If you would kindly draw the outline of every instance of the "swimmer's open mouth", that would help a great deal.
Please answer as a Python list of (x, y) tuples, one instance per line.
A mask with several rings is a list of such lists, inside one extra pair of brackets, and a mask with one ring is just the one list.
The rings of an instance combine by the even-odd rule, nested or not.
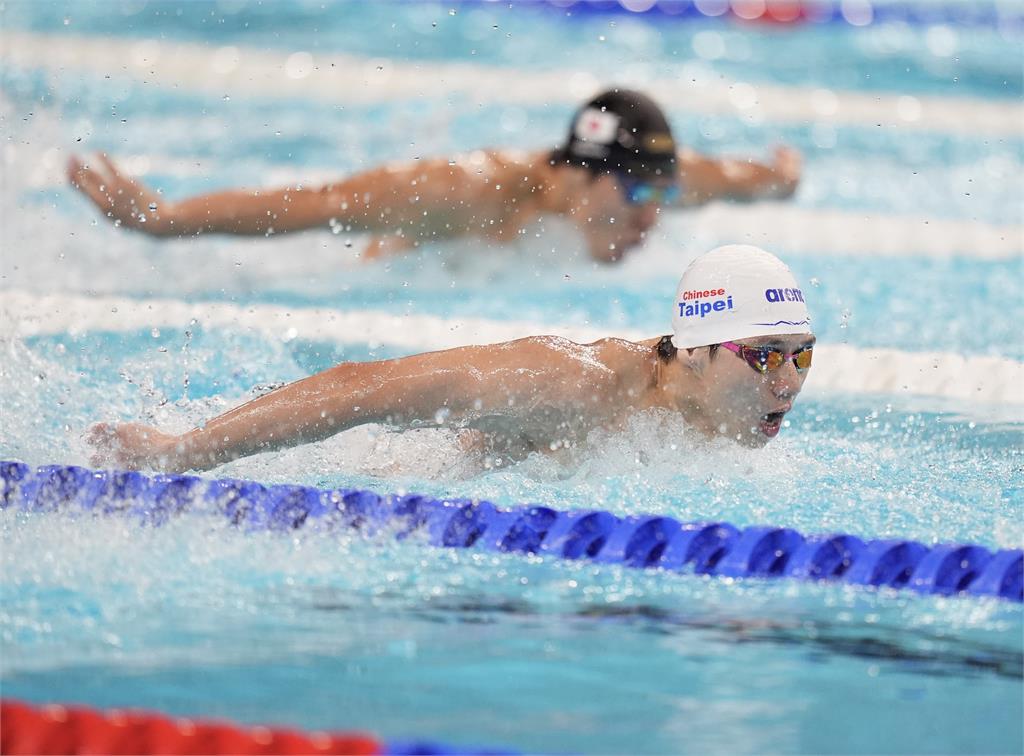
[(760, 429), (767, 437), (773, 437), (778, 434), (785, 414), (784, 410), (763, 415), (760, 425)]

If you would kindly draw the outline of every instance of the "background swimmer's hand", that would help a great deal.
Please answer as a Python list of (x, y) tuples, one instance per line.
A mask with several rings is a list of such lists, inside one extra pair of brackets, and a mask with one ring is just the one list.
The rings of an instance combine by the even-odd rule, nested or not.
[(167, 203), (161, 203), (159, 197), (139, 181), (123, 175), (105, 154), (99, 154), (98, 165), (94, 166), (84, 163), (76, 155), (70, 158), (67, 168), (67, 174), (70, 184), (88, 197), (102, 213), (117, 225), (155, 235), (165, 235), (172, 232)]
[(90, 458), (91, 464), (98, 467), (112, 466), (124, 469), (169, 469), (173, 467), (172, 457), (176, 447), (177, 436), (163, 433), (151, 427), (136, 423), (113, 424), (99, 423), (91, 427), (86, 436), (86, 441), (94, 450)]
[(774, 158), (772, 166), (773, 180), (768, 191), (765, 196), (780, 198), (787, 198), (793, 195), (800, 181), (802, 168), (802, 155), (794, 149), (786, 146), (778, 146), (774, 152)]

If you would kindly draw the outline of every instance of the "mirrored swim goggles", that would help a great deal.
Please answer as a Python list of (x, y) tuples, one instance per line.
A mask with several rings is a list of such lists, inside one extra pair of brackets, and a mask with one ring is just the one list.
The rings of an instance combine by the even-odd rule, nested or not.
[(797, 371), (802, 372), (810, 368), (812, 363), (813, 344), (804, 347), (791, 354), (787, 354), (771, 347), (754, 347), (742, 345), (727, 340), (719, 345), (723, 347), (745, 360), (750, 367), (762, 375), (775, 370), (783, 366), (787, 360), (792, 360)]
[(680, 199), (681, 191), (678, 182), (666, 185), (656, 185), (629, 176), (620, 172), (616, 172), (616, 177), (621, 187), (627, 203), (634, 205), (640, 205), (653, 203), (661, 205), (673, 205)]

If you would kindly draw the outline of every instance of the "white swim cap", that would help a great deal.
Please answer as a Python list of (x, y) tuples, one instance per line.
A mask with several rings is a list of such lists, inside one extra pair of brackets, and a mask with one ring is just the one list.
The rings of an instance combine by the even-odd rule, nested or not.
[(727, 245), (715, 249), (697, 258), (688, 266), (679, 283), (673, 317), (673, 346), (684, 349), (753, 337), (811, 332), (810, 321), (803, 294), (787, 266), (771, 253), (753, 245)]

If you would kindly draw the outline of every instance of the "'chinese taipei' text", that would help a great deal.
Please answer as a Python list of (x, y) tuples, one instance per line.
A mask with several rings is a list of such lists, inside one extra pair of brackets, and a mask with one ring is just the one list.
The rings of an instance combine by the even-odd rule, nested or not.
[(698, 316), (702, 318), (710, 313), (733, 309), (733, 300), (723, 287), (718, 289), (685, 291), (683, 295), (683, 301), (678, 303), (680, 317), (687, 317)]

